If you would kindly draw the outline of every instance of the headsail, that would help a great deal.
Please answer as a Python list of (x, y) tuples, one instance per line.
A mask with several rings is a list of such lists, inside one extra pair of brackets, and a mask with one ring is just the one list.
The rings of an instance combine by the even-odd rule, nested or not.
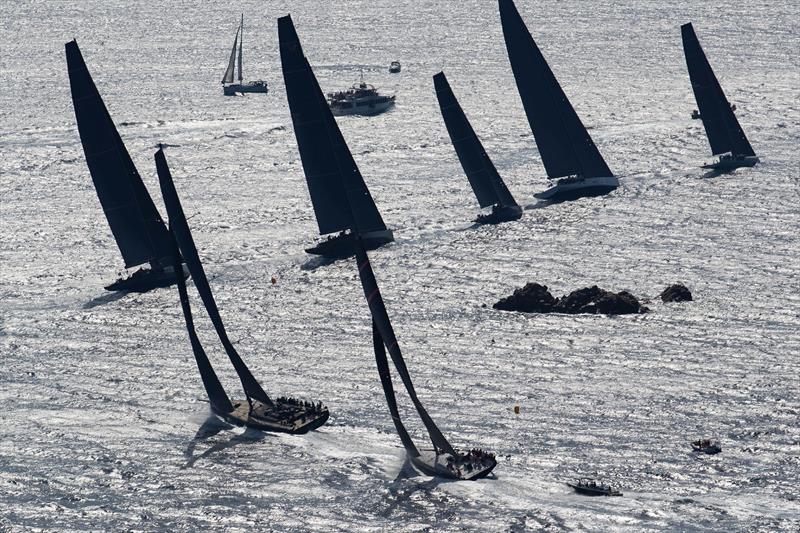
[(481, 207), (486, 207), (497, 204), (503, 207), (518, 205), (510, 193), (469, 122), (454, 94), (443, 72), (434, 75), (434, 84), (441, 112), (450, 137), (458, 157)]
[(242, 383), (246, 395), (268, 405), (273, 405), (271, 400), (264, 391), (241, 358), (228, 337), (200, 259), (181, 205), (162, 149), (158, 149), (155, 155), (155, 160), (163, 197), (169, 215), (170, 225), (172, 231), (206, 309), (225, 350), (235, 369)]
[[(418, 398), (396, 339), (369, 260), (360, 238), (354, 239), (356, 250), (356, 259), (363, 290), (371, 312), (374, 326), (382, 340), (413, 403), (428, 432), (435, 449), (455, 456), (455, 451), (436, 425)], [(394, 400), (394, 392), (384, 386), (384, 391), (391, 409), (391, 404)], [(379, 359), (379, 354), (376, 348), (376, 359)], [(358, 233), (358, 228), (353, 228), (354, 232)], [(382, 383), (384, 379), (382, 375)]]
[(745, 135), (704, 53), (691, 23), (687, 23), (681, 26), (682, 39), (687, 65), (692, 86), (700, 113), (712, 151), (714, 155), (730, 152), (735, 155), (755, 156), (754, 150)]
[[(195, 330), (186, 284), (183, 276), (176, 276), (180, 300), (192, 348), (199, 371), (213, 411), (220, 413), (228, 413), (233, 411), (233, 407), (218, 378), (204, 350)], [(172, 259), (175, 271), (179, 272), (182, 267), (181, 256), (174, 239), (172, 243), (173, 249)]]
[(327, 234), (351, 228), (355, 222), (362, 232), (385, 230), (386, 226), (368, 190), (361, 174), (344, 140), (308, 62), (304, 55), (290, 16), (278, 18), (280, 50), (284, 80), (295, 133), (305, 174), (320, 233)]
[(399, 436), (404, 447), (411, 456), (418, 456), (419, 452), (405, 427), (402, 422), (396, 400), (384, 344), (374, 319), (372, 322), (373, 338), (373, 345), (376, 358), (376, 363), (383, 388), (392, 419)]
[(239, 39), (239, 34), (241, 29), (241, 25), (237, 30), (232, 48), (229, 59), (229, 62), (222, 81), (223, 84), (233, 83), (234, 79), (234, 75), (237, 47)]
[(239, 33), (239, 37), (238, 64), (238, 81), (241, 83), (243, 80), (243, 75), (242, 71), (243, 67), (243, 63), (242, 59), (243, 53), (243, 15), (242, 13), (241, 18)]
[(613, 175), (559, 84), (520, 16), (513, 0), (499, 0), (500, 15), (509, 58), (521, 99), (547, 173), (550, 179), (577, 174), (586, 177), (609, 177)]
[(66, 55), (72, 98), (79, 132), (88, 167), (99, 199), (127, 268), (149, 262), (156, 262), (171, 257), (169, 233), (127, 151), (95, 85), (76, 42), (72, 41), (65, 44)]

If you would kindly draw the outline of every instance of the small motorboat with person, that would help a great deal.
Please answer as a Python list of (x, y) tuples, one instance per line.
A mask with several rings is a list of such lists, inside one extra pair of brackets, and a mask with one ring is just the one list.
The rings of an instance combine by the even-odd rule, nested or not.
[(722, 448), (719, 441), (714, 440), (705, 438), (707, 439), (701, 439), (691, 442), (692, 450), (698, 453), (703, 453), (711, 455), (717, 454), (721, 452)]
[(701, 119), (701, 115), (697, 109), (692, 110), (691, 119), (696, 120)]
[(389, 73), (400, 73), (401, 71), (401, 66), (400, 62), (395, 60), (390, 63), (389, 69)]
[(566, 484), (580, 494), (592, 496), (621, 496), (623, 495), (621, 491), (614, 489), (611, 486), (600, 483), (590, 478), (579, 478), (576, 482), (572, 483), (568, 482)]
[(327, 95), (330, 108), (334, 116), (359, 115), (369, 116), (379, 114), (391, 108), (395, 103), (395, 95), (388, 96), (380, 94), (374, 85), (365, 83), (362, 69), (360, 82), (345, 91), (332, 92)]

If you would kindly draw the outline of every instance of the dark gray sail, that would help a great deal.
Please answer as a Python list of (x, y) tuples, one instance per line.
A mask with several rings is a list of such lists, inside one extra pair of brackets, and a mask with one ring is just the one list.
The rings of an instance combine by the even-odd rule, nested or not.
[(241, 83), (243, 80), (243, 15), (242, 13), (239, 31), (239, 39), (238, 62), (238, 81)]
[(305, 57), (290, 16), (278, 18), (280, 50), (284, 80), (297, 143), (318, 225), (321, 234), (333, 233), (351, 228), (355, 222), (362, 232), (385, 230), (386, 226), (368, 190), (361, 174), (345, 142), (308, 62)]
[[(222, 84), (233, 83), (234, 79), (234, 75), (236, 58), (237, 49), (239, 38), (239, 34), (241, 29), (241, 25), (237, 30), (232, 48), (229, 59), (229, 62), (222, 81)], [(240, 82), (241, 80), (241, 72), (240, 74)]]
[(588, 177), (609, 177), (613, 175), (559, 84), (520, 16), (513, 0), (499, 0), (501, 21), (509, 58), (521, 99), (547, 174), (551, 178), (573, 175)]
[(754, 150), (745, 135), (704, 53), (691, 23), (681, 25), (682, 40), (690, 79), (702, 120), (713, 154), (716, 155), (730, 152), (735, 155), (755, 156)]
[(383, 341), (374, 319), (372, 322), (373, 336), (373, 345), (376, 358), (376, 364), (392, 419), (399, 436), (404, 447), (411, 456), (420, 456), (419, 452), (405, 427), (402, 422), (399, 412), (392, 382), (390, 370)]
[[(234, 409), (230, 400), (220, 382), (206, 354), (198, 337), (194, 326), (190, 303), (185, 282), (183, 276), (177, 276), (178, 291), (188, 333), (198, 369), (210, 402), (213, 411), (219, 413), (229, 413)], [(182, 267), (182, 260), (177, 245), (173, 240), (173, 252), (172, 257), (175, 270), (179, 272)]]
[(170, 235), (127, 151), (95, 85), (76, 42), (72, 41), (65, 44), (66, 55), (72, 98), (79, 132), (88, 167), (99, 199), (126, 266), (130, 268), (148, 262), (157, 263), (170, 257)]
[[(360, 238), (355, 238), (356, 259), (363, 290), (369, 306), (374, 325), (386, 348), (416, 409), (428, 432), (435, 449), (456, 456), (455, 451), (436, 425), (418, 398), (396, 339), (369, 260)], [(394, 390), (387, 389), (384, 384), (384, 391), (391, 409), (391, 403), (394, 398)], [(353, 227), (353, 231), (357, 236), (360, 230)], [(376, 359), (380, 358), (376, 348)], [(401, 433), (401, 438), (405, 442), (405, 438)], [(393, 419), (396, 412), (392, 412)]]
[(273, 405), (271, 400), (264, 391), (241, 358), (228, 337), (195, 245), (179, 199), (162, 149), (158, 149), (155, 155), (155, 160), (160, 184), (164, 201), (170, 221), (170, 226), (200, 296), (223, 346), (241, 381), (248, 400), (252, 398), (268, 405)]
[(496, 204), (503, 207), (518, 205), (510, 193), (469, 122), (454, 94), (443, 72), (434, 75), (434, 84), (441, 112), (451, 140), (465, 173), (481, 207), (487, 207)]

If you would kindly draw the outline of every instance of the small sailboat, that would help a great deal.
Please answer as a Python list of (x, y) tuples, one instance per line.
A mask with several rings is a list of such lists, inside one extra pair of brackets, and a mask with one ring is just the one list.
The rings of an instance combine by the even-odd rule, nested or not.
[(556, 185), (534, 196), (540, 199), (554, 201), (572, 200), (577, 198), (604, 195), (617, 188), (619, 183), (600, 154), (591, 137), (572, 106), (527, 28), (512, 0), (498, 0), (504, 37), (510, 62), (520, 96), (543, 163), (549, 179), (557, 179)]
[(730, 104), (725, 95), (704, 53), (691, 23), (681, 25), (682, 42), (692, 87), (711, 149), (713, 155), (719, 155), (719, 160), (714, 163), (703, 165), (702, 168), (726, 171), (741, 167), (751, 167), (757, 164), (759, 160), (738, 121), (734, 112), (736, 107)]
[(390, 63), (389, 69), (389, 73), (400, 73), (401, 71), (401, 66), (400, 62), (395, 60)]
[[(129, 276), (120, 278), (104, 288), (111, 291), (126, 291), (143, 292), (175, 283), (176, 277), (171, 257), (169, 233), (148, 192), (115, 126), (88, 70), (77, 43), (73, 40), (65, 44), (65, 49), (71, 93), (78, 128), (85, 157), (99, 200), (127, 269), (149, 264), (149, 268), (142, 267)], [(184, 277), (189, 274), (182, 265), (179, 270)]]
[[(229, 62), (222, 81), (224, 95), (234, 95), (238, 93), (268, 93), (268, 87), (267, 82), (260, 80), (245, 82), (243, 80), (243, 15), (242, 13), (241, 21), (236, 33), (234, 42), (229, 59)], [(237, 82), (234, 81), (234, 72), (238, 65), (238, 71)]]
[(443, 118), (457, 155), (481, 208), (492, 207), (491, 213), (479, 215), (475, 222), (492, 224), (519, 219), (522, 215), (522, 209), (515, 201), (486, 152), (458, 102), (443, 72), (440, 72), (433, 77), (437, 97)]
[(214, 371), (196, 334), (185, 282), (179, 278), (178, 287), (182, 307), (190, 340), (200, 374), (214, 413), (227, 422), (264, 431), (300, 434), (316, 429), (325, 423), (329, 416), (328, 409), (319, 402), (308, 402), (293, 398), (271, 399), (262, 388), (240, 356), (227, 335), (224, 325), (195, 245), (171, 176), (162, 147), (154, 155), (163, 197), (169, 217), (171, 233), (174, 237), (172, 257), (176, 264), (182, 254), (192, 275), (197, 290), (219, 338), (241, 382), (247, 400), (231, 402)]
[[(339, 233), (306, 250), (307, 253), (330, 258), (342, 258), (351, 256), (354, 252), (350, 230), (356, 219), (364, 245), (370, 250), (393, 241), (393, 232), (387, 228), (341, 133), (303, 51), (290, 17), (279, 18), (279, 36), (281, 60), (288, 101), (299, 151), (320, 234), (322, 235)], [(352, 204), (352, 211), (348, 206), (348, 202)]]

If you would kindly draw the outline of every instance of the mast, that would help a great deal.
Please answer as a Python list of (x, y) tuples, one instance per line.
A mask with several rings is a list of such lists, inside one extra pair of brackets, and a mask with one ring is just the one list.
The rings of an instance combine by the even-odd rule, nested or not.
[(440, 72), (434, 76), (434, 84), (441, 112), (449, 135), (465, 173), (481, 207), (484, 208), (494, 204), (504, 207), (514, 206), (518, 205), (504, 183), (468, 120), (454, 94), (443, 72)]
[(241, 15), (240, 30), (239, 32), (240, 36), (239, 40), (238, 63), (238, 81), (241, 83), (243, 80), (243, 73), (242, 75), (243, 65), (242, 61), (243, 53), (243, 14)]
[[(184, 277), (179, 275), (177, 281), (179, 296), (188, 334), (199, 372), (213, 411), (220, 413), (228, 413), (233, 411), (233, 407), (229, 398), (225, 392), (206, 354), (198, 337), (194, 326), (190, 303)], [(176, 272), (180, 272), (182, 260), (177, 244), (173, 237), (172, 244), (172, 263)]]
[(113, 235), (124, 260), (127, 269), (147, 262), (159, 265), (162, 260), (172, 257), (169, 233), (128, 153), (88, 70), (77, 43), (73, 40), (65, 44), (66, 58), (71, 92), (77, 124), (86, 161), (97, 194)]
[(255, 399), (267, 405), (274, 405), (271, 400), (254, 377), (236, 350), (228, 337), (203, 267), (201, 262), (172, 179), (162, 148), (155, 153), (155, 160), (162, 193), (169, 217), (172, 231), (200, 296), (222, 344), (239, 377), (248, 400), (252, 406), (251, 399)]
[(232, 49), (229, 58), (229, 62), (222, 80), (222, 84), (228, 84), (233, 83), (234, 79), (234, 73), (238, 40), (241, 27), (237, 29)]
[(547, 175), (552, 178), (576, 175), (587, 177), (609, 177), (613, 175), (559, 84), (524, 23), (512, 0), (499, 0), (499, 4), (502, 26), (510, 63), (529, 124), (534, 135)]
[(331, 112), (328, 104), (305, 56), (290, 17), (286, 16), (278, 19), (280, 50), (283, 75), (297, 143), (318, 225), (320, 234), (332, 233), (352, 228), (356, 221), (358, 226), (364, 232), (385, 230), (386, 226)]
[(691, 23), (681, 25), (681, 32), (686, 61), (693, 90), (711, 149), (714, 155), (730, 152), (735, 155), (755, 156), (755, 152), (745, 135), (713, 71), (701, 46)]

